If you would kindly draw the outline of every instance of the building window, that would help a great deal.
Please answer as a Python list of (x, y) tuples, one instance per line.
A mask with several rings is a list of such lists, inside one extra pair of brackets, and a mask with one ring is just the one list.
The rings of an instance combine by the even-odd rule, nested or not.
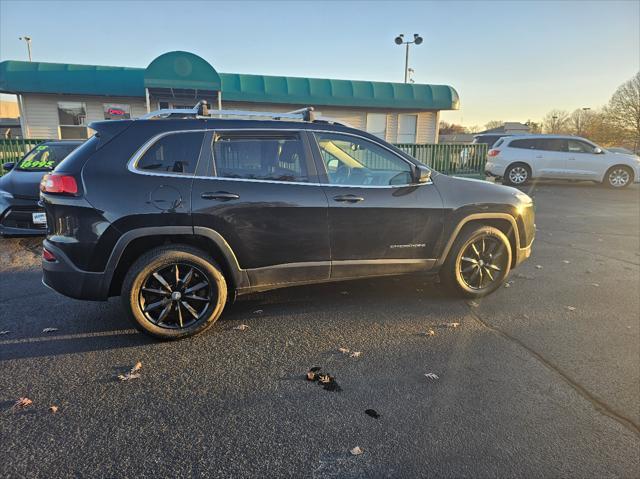
[(62, 139), (84, 139), (88, 138), (88, 130), (86, 126), (86, 107), (85, 103), (79, 102), (57, 102), (58, 110), (60, 137)]
[(130, 105), (124, 104), (103, 104), (104, 120), (110, 120), (129, 119), (131, 118), (130, 111)]
[(417, 114), (399, 114), (398, 117), (398, 126), (397, 143), (416, 143), (417, 119)]
[(367, 113), (366, 120), (366, 131), (382, 139), (385, 139), (386, 135), (387, 115), (384, 113)]

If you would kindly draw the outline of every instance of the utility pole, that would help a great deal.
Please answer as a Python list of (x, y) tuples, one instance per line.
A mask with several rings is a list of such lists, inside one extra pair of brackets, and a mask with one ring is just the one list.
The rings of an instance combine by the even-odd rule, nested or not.
[(26, 42), (28, 51), (28, 56), (29, 62), (32, 62), (32, 53), (31, 44), (32, 40), (30, 36), (23, 36), (18, 38), (20, 39), (18, 40), (23, 40)]
[(409, 79), (409, 66), (408, 68), (409, 60), (409, 48), (411, 44), (419, 45), (423, 42), (423, 38), (418, 34), (414, 34), (414, 38), (413, 41), (404, 41), (404, 34), (400, 34), (394, 40), (397, 45), (402, 45), (402, 44), (406, 45), (405, 61), (404, 76), (404, 83), (408, 83)]

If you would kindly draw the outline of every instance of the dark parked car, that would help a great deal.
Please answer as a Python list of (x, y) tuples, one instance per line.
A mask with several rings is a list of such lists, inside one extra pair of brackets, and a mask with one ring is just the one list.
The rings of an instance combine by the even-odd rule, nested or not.
[(497, 134), (491, 133), (493, 134), (481, 134), (475, 135), (472, 144), (486, 144), (488, 149), (491, 149), (494, 144), (501, 138), (511, 136), (510, 134)]
[(102, 300), (120, 294), (128, 311), (143, 330), (162, 338), (181, 338), (205, 330), (219, 317), (229, 297), (293, 285), (420, 272), (439, 273), (444, 284), (467, 297), (478, 297), (492, 292), (502, 284), (511, 269), (529, 256), (534, 235), (534, 213), (531, 198), (515, 189), (480, 181), (451, 178), (431, 170), (400, 150), (370, 134), (326, 120), (314, 120), (310, 111), (276, 115), (270, 120), (225, 119), (197, 115), (186, 109), (181, 118), (127, 120), (92, 123), (97, 134), (76, 150), (43, 180), (41, 196), (46, 209), (48, 229), (43, 251), (44, 283), (62, 294), (81, 299)]
[(35, 147), (16, 163), (10, 162), (3, 165), (8, 172), (0, 178), (0, 236), (21, 236), (44, 235), (46, 231), (46, 219), (43, 208), (38, 206), (39, 196), (39, 185), (43, 176), (53, 168), (72, 151), (80, 145), (81, 141), (51, 141), (42, 143)]

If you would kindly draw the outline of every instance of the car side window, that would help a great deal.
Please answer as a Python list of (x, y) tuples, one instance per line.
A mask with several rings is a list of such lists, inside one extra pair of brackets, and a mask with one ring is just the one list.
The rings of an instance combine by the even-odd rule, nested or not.
[(526, 139), (522, 139), (520, 140), (512, 140), (509, 145), (509, 147), (515, 148), (526, 149), (535, 149), (536, 147), (535, 142), (532, 140)]
[(213, 144), (213, 155), (218, 177), (293, 182), (308, 182), (309, 178), (306, 165), (303, 144), (298, 134), (271, 135), (267, 136), (228, 135), (224, 134), (217, 137)]
[(593, 153), (594, 147), (582, 141), (576, 140), (568, 140), (567, 145), (567, 151), (574, 153)]
[(139, 170), (155, 172), (168, 172), (176, 174), (194, 174), (200, 152), (204, 134), (203, 132), (189, 132), (183, 133), (177, 132), (163, 136), (150, 147), (138, 161), (135, 166)]
[(326, 132), (314, 133), (327, 173), (330, 184), (361, 186), (377, 186), (404, 185), (412, 183), (412, 170), (410, 164), (390, 151), (375, 143), (360, 137)]

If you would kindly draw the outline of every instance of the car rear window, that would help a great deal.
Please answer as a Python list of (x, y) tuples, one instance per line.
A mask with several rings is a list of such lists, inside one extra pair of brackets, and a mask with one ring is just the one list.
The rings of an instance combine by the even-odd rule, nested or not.
[(80, 145), (76, 144), (43, 144), (37, 146), (26, 155), (18, 164), (17, 169), (24, 171), (46, 171), (54, 169), (58, 164), (76, 148)]

